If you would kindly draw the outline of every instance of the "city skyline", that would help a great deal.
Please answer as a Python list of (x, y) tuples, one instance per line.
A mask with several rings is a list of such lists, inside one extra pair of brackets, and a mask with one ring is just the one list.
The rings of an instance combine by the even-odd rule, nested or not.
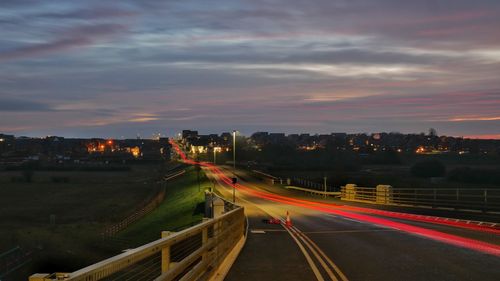
[(199, 129), (202, 133), (238, 130), (246, 135), (258, 131), (325, 133), (337, 132), (370, 133), (398, 131), (402, 133), (419, 133), (435, 127), (439, 134), (479, 138), (500, 138), (500, 41), (498, 37), (500, 22), (500, 4), (496, 1), (424, 1), (412, 2), (389, 0), (367, 1), (317, 1), (313, 4), (299, 1), (219, 1), (216, 5), (198, 1), (169, 2), (159, 1), (121, 1), (111, 5), (92, 0), (83, 2), (53, 1), (41, 4), (29, 0), (3, 1), (0, 16), (0, 116), (0, 133), (33, 136), (57, 135), (68, 137), (123, 137), (147, 136), (157, 132), (170, 136), (184, 128)]

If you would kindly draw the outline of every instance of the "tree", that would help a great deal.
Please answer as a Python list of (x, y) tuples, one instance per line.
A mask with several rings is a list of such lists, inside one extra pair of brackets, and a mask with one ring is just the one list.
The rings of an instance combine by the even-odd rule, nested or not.
[(429, 130), (429, 136), (434, 137), (438, 136), (437, 135), (437, 131), (435, 130), (437, 129), (431, 128)]

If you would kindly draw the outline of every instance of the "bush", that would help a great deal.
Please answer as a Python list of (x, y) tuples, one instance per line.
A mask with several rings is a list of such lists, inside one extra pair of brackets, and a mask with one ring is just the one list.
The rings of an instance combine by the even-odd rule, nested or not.
[(426, 178), (433, 177), (441, 177), (445, 175), (446, 173), (446, 168), (444, 164), (440, 161), (435, 159), (428, 159), (430, 160), (426, 160), (418, 162), (411, 167), (411, 172), (414, 176)]

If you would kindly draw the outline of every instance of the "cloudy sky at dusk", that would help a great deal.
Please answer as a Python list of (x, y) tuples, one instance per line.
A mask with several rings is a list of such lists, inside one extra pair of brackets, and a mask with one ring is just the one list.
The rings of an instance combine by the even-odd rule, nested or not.
[(333, 132), (378, 132), (383, 131), (420, 132), (434, 126), (440, 134), (500, 138), (500, 0), (403, 1), (399, 0), (336, 0), (164, 1), (143, 0), (139, 1), (64, 1), (1, 0), (0, 8), (0, 133), (36, 136), (48, 135), (118, 137), (150, 136), (154, 131), (170, 135), (182, 129), (199, 129), (202, 133), (227, 131), (235, 129), (247, 134), (256, 131), (328, 133)]

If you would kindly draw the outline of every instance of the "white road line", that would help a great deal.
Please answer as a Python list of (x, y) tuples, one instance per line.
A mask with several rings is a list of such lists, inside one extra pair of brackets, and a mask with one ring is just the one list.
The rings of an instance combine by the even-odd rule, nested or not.
[(348, 281), (347, 277), (346, 277), (337, 265), (321, 250), (317, 244), (312, 241), (308, 236), (304, 234), (304, 238), (308, 240), (312, 245), (323, 257), (330, 265), (332, 267), (342, 280), (343, 281)]
[[(333, 281), (339, 281), (325, 262), (322, 257), (323, 256), (330, 265), (334, 271), (338, 274), (343, 281), (349, 281), (345, 276), (340, 270), (326, 255), (317, 245), (304, 234), (300, 235), (301, 231), (294, 227), (293, 227), (292, 231), (287, 227), (282, 224), (283, 228), (287, 231), (299, 248), (304, 255), (315, 276), (318, 281), (325, 281), (315, 262), (313, 260), (305, 248), (304, 245), (311, 251), (317, 260), (322, 266), (329, 276)], [(269, 211), (264, 210), (256, 204), (249, 201), (240, 197), (238, 199), (253, 205), (257, 208), (270, 215), (274, 217), (278, 217), (280, 216), (275, 216)], [(225, 186), (220, 181), (216, 179), (217, 183), (221, 186)], [(282, 223), (285, 220), (281, 219)], [(302, 243), (298, 240), (302, 240)]]
[(304, 255), (309, 265), (313, 271), (318, 281), (324, 281), (324, 279), (316, 265), (309, 254), (305, 249), (304, 247), (296, 237), (292, 233), (289, 229), (285, 227), (285, 229), (290, 235)]
[(350, 221), (360, 223), (365, 224), (367, 223), (363, 222), (353, 219), (344, 217), (341, 217), (342, 219)]
[(331, 270), (327, 265), (323, 259), (322, 259), (318, 253), (304, 237), (302, 237), (306, 235), (301, 234), (299, 230), (295, 227), (290, 228), (295, 232), (295, 233), (309, 249), (320, 263), (325, 271), (326, 271), (331, 280), (338, 281), (338, 280)]

